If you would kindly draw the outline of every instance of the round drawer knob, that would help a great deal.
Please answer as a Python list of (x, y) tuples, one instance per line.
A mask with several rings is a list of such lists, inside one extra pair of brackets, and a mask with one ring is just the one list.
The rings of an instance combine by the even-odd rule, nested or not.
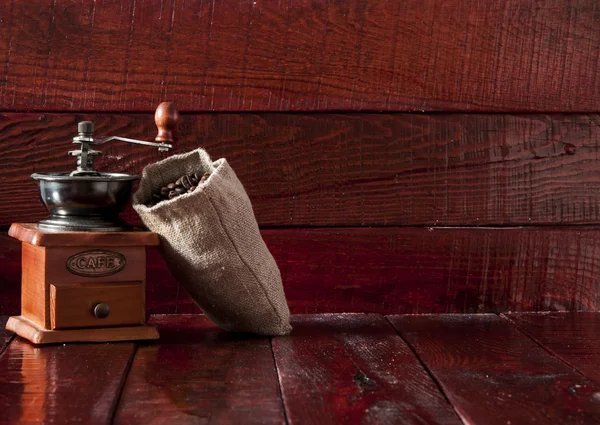
[(99, 303), (97, 304), (96, 304), (93, 310), (95, 316), (98, 318), (102, 319), (108, 317), (110, 313), (110, 308), (107, 304), (103, 303)]

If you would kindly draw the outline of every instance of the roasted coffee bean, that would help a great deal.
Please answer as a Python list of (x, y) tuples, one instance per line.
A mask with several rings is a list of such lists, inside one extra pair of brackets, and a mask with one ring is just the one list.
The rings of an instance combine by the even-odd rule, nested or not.
[(185, 189), (189, 190), (189, 189), (192, 185), (190, 180), (188, 176), (183, 176), (181, 179), (182, 184)]
[(145, 204), (146, 206), (150, 207), (158, 204), (164, 200), (171, 199), (186, 193), (195, 191), (200, 184), (205, 182), (211, 174), (210, 172), (206, 172), (200, 177), (200, 173), (193, 173), (188, 175), (184, 175), (177, 179), (174, 183), (170, 183), (162, 187), (153, 194), (150, 201)]

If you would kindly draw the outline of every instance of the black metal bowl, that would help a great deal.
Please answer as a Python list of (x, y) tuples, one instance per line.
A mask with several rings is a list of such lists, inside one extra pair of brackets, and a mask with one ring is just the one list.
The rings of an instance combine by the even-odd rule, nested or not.
[(133, 182), (139, 179), (139, 176), (116, 173), (96, 173), (92, 175), (76, 175), (72, 176), (68, 173), (36, 173), (31, 176), (39, 185), (41, 199), (50, 213), (49, 217), (37, 224), (41, 229), (67, 231), (123, 231), (128, 229), (127, 225), (119, 219), (118, 215), (127, 204), (131, 195)]

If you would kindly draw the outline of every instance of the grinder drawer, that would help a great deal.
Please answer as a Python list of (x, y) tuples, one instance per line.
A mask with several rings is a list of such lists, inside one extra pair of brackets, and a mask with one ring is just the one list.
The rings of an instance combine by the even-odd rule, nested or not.
[(58, 329), (116, 326), (136, 325), (144, 323), (145, 317), (143, 284), (139, 281), (127, 282), (106, 283), (96, 284), (91, 283), (75, 284), (50, 284), (50, 313), (51, 329)]

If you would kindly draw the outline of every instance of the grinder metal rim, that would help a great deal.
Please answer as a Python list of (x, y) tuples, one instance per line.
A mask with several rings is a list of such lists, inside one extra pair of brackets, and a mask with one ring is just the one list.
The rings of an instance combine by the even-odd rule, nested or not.
[(50, 181), (99, 181), (97, 182), (106, 181), (133, 181), (141, 179), (138, 175), (133, 175), (121, 173), (99, 172), (94, 174), (82, 175), (72, 175), (68, 172), (50, 172), (46, 173), (35, 173), (31, 175), (31, 178), (37, 181), (39, 180)]
[(139, 179), (139, 176), (116, 173), (106, 173), (94, 176), (73, 176), (68, 173), (39, 173), (31, 176), (38, 183), (41, 198), (51, 215), (37, 224), (39, 228), (47, 230), (70, 231), (125, 231), (130, 228), (118, 218), (119, 213), (128, 202), (130, 197), (133, 182)]
[(130, 200), (133, 182), (141, 178), (137, 175), (95, 171), (94, 166), (94, 159), (103, 153), (91, 148), (113, 141), (153, 146), (160, 151), (167, 151), (173, 147), (169, 142), (175, 141), (174, 132), (179, 115), (172, 103), (164, 102), (156, 109), (155, 120), (159, 132), (154, 142), (113, 136), (94, 137), (94, 124), (90, 121), (78, 122), (78, 135), (72, 139), (79, 148), (68, 153), (77, 158), (76, 170), (69, 172), (49, 172), (35, 173), (30, 176), (38, 185), (41, 199), (51, 215), (37, 224), (40, 229), (56, 231), (78, 231), (107, 232), (124, 231), (132, 229), (119, 218), (119, 214)]

